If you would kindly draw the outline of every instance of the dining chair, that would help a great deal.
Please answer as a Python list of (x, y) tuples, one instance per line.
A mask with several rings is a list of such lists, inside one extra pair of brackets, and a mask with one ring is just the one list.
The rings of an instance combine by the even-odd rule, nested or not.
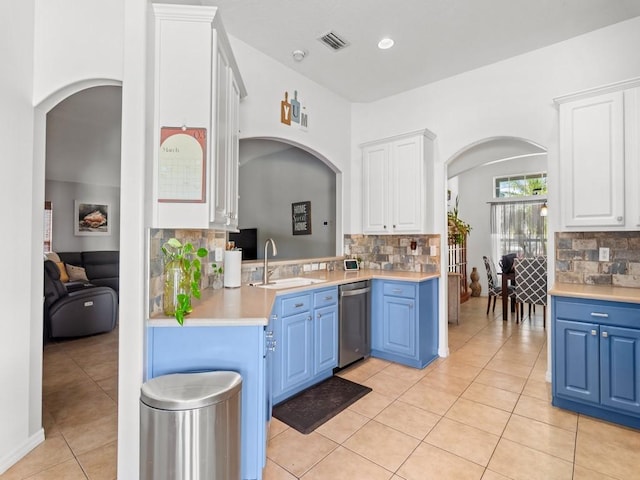
[[(489, 314), (492, 297), (493, 299), (493, 311), (495, 311), (495, 306), (497, 298), (502, 296), (502, 287), (498, 277), (494, 263), (492, 259), (486, 256), (482, 256), (487, 273), (488, 289), (488, 296), (487, 315)], [(513, 286), (509, 286), (507, 294), (511, 299), (515, 299), (515, 290)]]
[[(543, 327), (546, 327), (547, 284), (547, 256), (537, 256), (530, 258), (517, 258), (514, 262), (515, 277), (516, 317), (516, 323), (523, 321), (523, 304), (527, 303), (530, 305), (539, 305), (543, 306)], [(531, 310), (529, 310), (529, 318), (531, 318)]]

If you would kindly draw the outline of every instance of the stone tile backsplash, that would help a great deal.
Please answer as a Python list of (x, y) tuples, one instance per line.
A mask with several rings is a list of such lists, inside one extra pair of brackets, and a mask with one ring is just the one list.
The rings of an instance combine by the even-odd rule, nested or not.
[[(440, 257), (440, 235), (344, 235), (344, 257), (360, 258), (363, 268), (434, 273), (439, 271)], [(190, 242), (197, 248), (203, 247), (209, 250), (209, 258), (204, 261), (202, 288), (207, 288), (214, 261), (214, 249), (218, 247), (224, 249), (226, 245), (227, 232), (211, 230), (160, 229), (150, 229), (150, 246), (149, 311), (150, 315), (162, 313), (163, 291), (164, 282), (162, 245), (170, 239), (175, 237), (183, 243)], [(309, 269), (342, 269), (342, 257), (331, 257), (323, 259), (308, 259), (297, 261), (283, 261), (271, 260), (274, 267), (272, 279), (302, 275)], [(262, 261), (243, 263), (241, 278), (242, 283), (261, 282), (263, 271)], [(435, 249), (435, 255), (430, 255), (431, 246)], [(412, 242), (415, 242), (415, 250), (411, 249)], [(222, 262), (215, 262), (223, 266)]]
[[(609, 285), (628, 287), (640, 287), (640, 232), (634, 231), (625, 232), (560, 232), (555, 234), (556, 255), (555, 270), (555, 279), (559, 282), (578, 284)], [(601, 247), (609, 248), (609, 261), (599, 261), (599, 251)]]
[[(344, 251), (345, 257), (360, 258), (363, 263), (363, 268), (389, 270), (395, 270), (432, 273), (438, 272), (440, 263), (440, 236), (435, 234), (431, 235), (369, 235), (353, 234), (344, 236)], [(435, 255), (430, 255), (431, 246), (435, 248)], [(411, 250), (412, 242), (415, 242), (415, 249)]]

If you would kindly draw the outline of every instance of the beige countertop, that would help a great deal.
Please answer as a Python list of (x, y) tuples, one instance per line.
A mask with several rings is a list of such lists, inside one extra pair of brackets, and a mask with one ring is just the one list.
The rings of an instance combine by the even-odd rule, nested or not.
[(549, 295), (579, 298), (623, 302), (640, 303), (640, 288), (623, 287), (608, 285), (595, 285), (556, 283), (549, 291)]
[[(364, 270), (348, 272), (341, 270), (333, 271), (316, 271), (299, 276), (323, 280), (323, 282), (299, 287), (280, 289), (270, 289), (244, 285), (238, 288), (208, 289), (202, 290), (202, 299), (193, 301), (193, 311), (185, 318), (184, 326), (220, 326), (267, 325), (276, 296), (308, 290), (329, 287), (362, 280), (379, 279), (419, 282), (440, 276), (436, 273), (424, 273), (376, 270)], [(179, 326), (174, 318), (163, 315), (154, 315), (148, 321), (148, 326)]]

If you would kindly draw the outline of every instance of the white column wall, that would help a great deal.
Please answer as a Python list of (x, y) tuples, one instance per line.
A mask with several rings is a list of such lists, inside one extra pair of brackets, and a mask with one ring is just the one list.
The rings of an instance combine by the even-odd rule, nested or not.
[[(33, 152), (34, 119), (32, 101), (33, 70), (34, 0), (26, 0), (19, 2), (0, 2), (0, 45), (20, 45), (19, 49), (0, 49), (0, 60), (3, 73), (0, 78), (0, 143), (3, 147), (0, 162), (3, 173), (3, 185), (0, 189), (0, 220), (5, 245), (4, 268), (7, 274), (0, 276), (0, 301), (3, 306), (3, 319), (0, 323), (0, 444), (0, 474), (25, 454), (43, 440), (39, 399), (41, 392), (41, 352), (35, 351), (32, 338), (39, 336), (41, 346), (42, 326), (35, 319), (42, 296), (42, 291), (33, 280), (38, 271), (32, 267), (33, 230), (38, 228), (31, 215), (32, 206), (41, 196), (33, 198), (32, 185), (39, 172), (34, 172), (32, 160)], [(38, 229), (42, 232), (42, 216)]]

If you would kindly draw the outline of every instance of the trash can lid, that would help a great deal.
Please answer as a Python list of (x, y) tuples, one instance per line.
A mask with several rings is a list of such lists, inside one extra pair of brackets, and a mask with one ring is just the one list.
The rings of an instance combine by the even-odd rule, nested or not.
[(172, 374), (156, 377), (144, 383), (141, 388), (141, 401), (148, 406), (159, 409), (168, 410), (185, 410), (206, 407), (227, 400), (241, 390), (242, 378), (238, 373), (230, 371), (214, 371), (212, 372), (186, 373)]

